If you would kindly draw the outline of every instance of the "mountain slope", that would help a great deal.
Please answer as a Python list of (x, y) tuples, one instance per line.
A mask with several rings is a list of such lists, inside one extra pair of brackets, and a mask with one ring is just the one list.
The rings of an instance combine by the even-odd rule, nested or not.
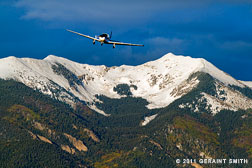
[[(71, 128), (74, 123), (78, 129), (93, 125), (81, 119), (65, 104), (54, 100), (40, 93), (29, 88), (21, 83), (18, 83), (12, 80), (8, 81), (0, 80), (0, 133), (1, 137), (0, 142), (0, 167), (54, 167), (52, 166), (61, 167), (79, 167), (79, 165), (85, 165), (87, 164), (77, 157), (85, 154), (85, 152), (79, 151), (68, 141), (64, 135), (66, 133), (76, 136), (77, 135), (75, 129)], [(70, 152), (66, 152), (63, 147), (67, 147), (74, 150), (77, 156), (70, 154)], [(87, 139), (89, 138), (81, 138), (88, 147), (93, 146)]]

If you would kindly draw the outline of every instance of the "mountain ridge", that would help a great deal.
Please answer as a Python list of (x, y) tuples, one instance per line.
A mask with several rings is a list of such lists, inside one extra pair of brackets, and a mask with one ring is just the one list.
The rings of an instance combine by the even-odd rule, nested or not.
[[(125, 84), (136, 87), (129, 87), (133, 97), (141, 97), (145, 99), (150, 103), (146, 106), (150, 109), (161, 108), (167, 106), (172, 102), (190, 91), (198, 85), (199, 81), (195, 78), (188, 80), (188, 79), (193, 73), (200, 72), (204, 72), (209, 74), (226, 85), (234, 85), (242, 88), (247, 86), (244, 82), (240, 82), (216, 67), (204, 59), (200, 58), (192, 58), (188, 56), (177, 56), (171, 53), (169, 53), (158, 59), (135, 66), (123, 65), (119, 66), (107, 67), (104, 65), (95, 66), (86, 64), (81, 64), (62, 57), (58, 57), (53, 55), (49, 55), (42, 60), (27, 58), (18, 58), (11, 56), (6, 58), (0, 59), (0, 78), (7, 79), (11, 78), (21, 82), (34, 89), (39, 89), (42, 93), (50, 95), (60, 100), (72, 105), (76, 103), (77, 99), (81, 101), (88, 102), (88, 106), (92, 109), (104, 115), (108, 115), (94, 105), (98, 100), (95, 95), (104, 95), (113, 98), (119, 98), (124, 97), (113, 90), (119, 84)], [(61, 90), (60, 96), (58, 96), (53, 92)]]

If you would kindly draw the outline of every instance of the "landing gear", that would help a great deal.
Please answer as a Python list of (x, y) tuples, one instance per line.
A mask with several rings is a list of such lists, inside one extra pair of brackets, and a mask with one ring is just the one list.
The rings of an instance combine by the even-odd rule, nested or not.
[(113, 44), (113, 48), (115, 48), (115, 44)]
[(95, 40), (93, 40), (93, 44), (95, 44)]
[(101, 42), (101, 47), (103, 44), (103, 42)]

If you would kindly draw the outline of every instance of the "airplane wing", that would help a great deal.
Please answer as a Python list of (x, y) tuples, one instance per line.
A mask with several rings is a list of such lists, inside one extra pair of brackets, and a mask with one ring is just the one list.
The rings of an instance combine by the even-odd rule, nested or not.
[(106, 43), (116, 45), (122, 45), (135, 46), (145, 46), (142, 44), (136, 44), (128, 43), (113, 41), (109, 41)]
[(99, 39), (86, 35), (80, 33), (67, 29), (66, 30), (68, 31), (79, 35), (90, 39), (99, 41)]

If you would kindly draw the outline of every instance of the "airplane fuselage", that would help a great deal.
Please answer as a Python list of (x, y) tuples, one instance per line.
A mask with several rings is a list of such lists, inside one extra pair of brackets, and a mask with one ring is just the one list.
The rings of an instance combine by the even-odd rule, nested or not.
[(104, 34), (106, 33), (102, 34), (98, 36), (99, 40), (101, 43), (101, 44), (105, 43), (109, 43), (108, 42), (110, 39), (109, 34)]
[(104, 37), (100, 37), (99, 35), (99, 41), (101, 44), (102, 45), (104, 44), (102, 43), (107, 43), (106, 38)]

